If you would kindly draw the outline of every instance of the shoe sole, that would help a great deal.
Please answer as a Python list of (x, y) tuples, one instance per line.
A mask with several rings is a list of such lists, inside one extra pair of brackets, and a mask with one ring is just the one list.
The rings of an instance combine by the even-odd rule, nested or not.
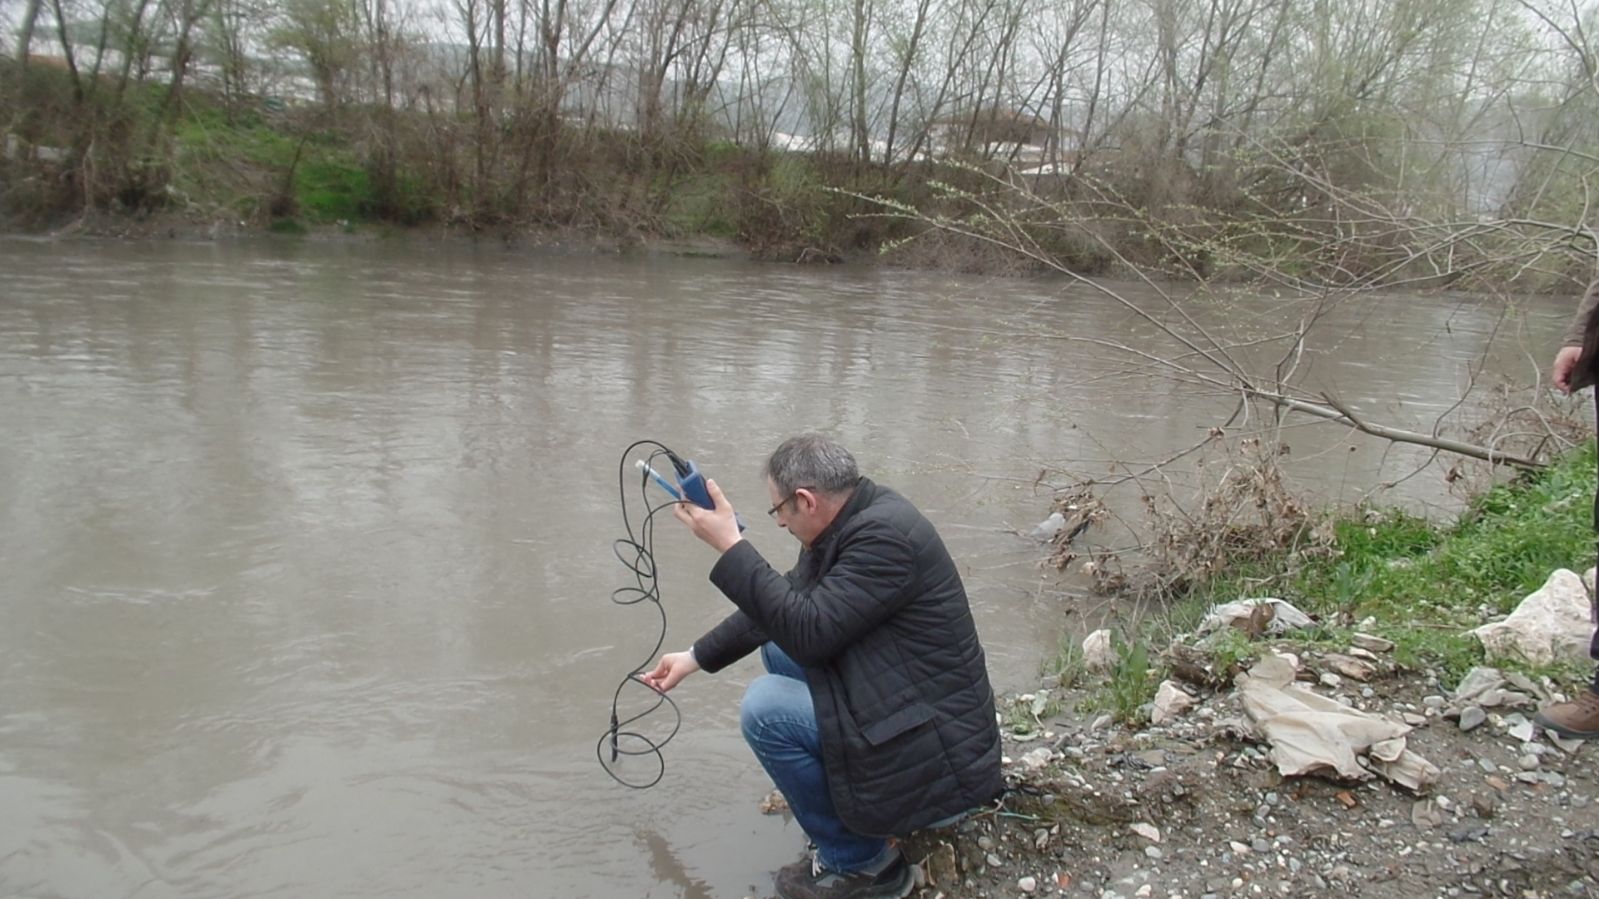
[(1599, 739), (1599, 730), (1587, 731), (1581, 731), (1566, 727), (1545, 717), (1541, 713), (1535, 716), (1534, 723), (1542, 728), (1555, 734), (1565, 739), (1585, 740), (1592, 739)]
[(904, 899), (914, 890), (916, 881), (916, 865), (908, 864), (906, 868), (906, 873), (901, 884), (874, 895), (871, 899)]
[[(916, 884), (916, 876), (917, 866), (913, 864), (907, 864), (906, 873), (901, 883), (885, 886), (882, 891), (866, 894), (862, 899), (904, 899), (914, 891)], [(779, 899), (786, 899), (785, 894), (779, 888), (776, 892)]]

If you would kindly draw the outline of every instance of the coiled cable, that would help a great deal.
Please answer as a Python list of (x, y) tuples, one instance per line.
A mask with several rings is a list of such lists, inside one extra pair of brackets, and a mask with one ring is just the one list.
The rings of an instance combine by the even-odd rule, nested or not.
[[(677, 734), (682, 722), (681, 713), (673, 700), (643, 682), (639, 675), (651, 668), (664, 644), (667, 622), (653, 554), (653, 529), (655, 514), (676, 504), (672, 499), (652, 507), (649, 502), (649, 474), (639, 470), (639, 503), (645, 512), (635, 532), (628, 500), (629, 456), (640, 446), (655, 447), (645, 463), (652, 467), (664, 456), (675, 461), (678, 457), (670, 449), (653, 440), (641, 440), (630, 445), (623, 451), (618, 470), (619, 499), (626, 536), (613, 542), (613, 550), (618, 560), (633, 576), (635, 584), (618, 588), (611, 593), (611, 601), (625, 607), (650, 602), (660, 615), (660, 631), (652, 649), (642, 662), (622, 677), (613, 694), (609, 726), (596, 743), (596, 757), (603, 769), (620, 784), (635, 789), (646, 789), (658, 783), (664, 775), (665, 763), (662, 749)], [(674, 717), (670, 732), (656, 740), (632, 727), (664, 706), (669, 707)], [(630, 684), (650, 693), (651, 702), (637, 713), (622, 717), (623, 694)], [(622, 770), (628, 758), (654, 756), (653, 777), (628, 777)]]

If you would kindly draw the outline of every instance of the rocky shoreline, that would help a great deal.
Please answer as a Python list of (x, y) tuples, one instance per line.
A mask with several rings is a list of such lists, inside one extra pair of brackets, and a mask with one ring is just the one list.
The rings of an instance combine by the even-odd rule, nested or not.
[[(1292, 896), (1336, 890), (1358, 897), (1599, 897), (1599, 777), (1592, 748), (1571, 740), (1555, 743), (1533, 731), (1529, 708), (1552, 697), (1548, 686), (1519, 678), (1473, 697), (1445, 690), (1434, 673), (1401, 669), (1385, 659), (1365, 682), (1347, 678), (1327, 687), (1323, 655), (1304, 661), (1299, 675), (1317, 691), (1359, 709), (1413, 724), (1407, 743), (1439, 769), (1435, 782), (1415, 793), (1375, 776), (1360, 780), (1282, 774), (1234, 688), (1199, 691), (1194, 706), (1171, 721), (1134, 730), (1068, 713), (1041, 720), (1035, 733), (1007, 736), (1007, 770), (1015, 788), (1002, 805), (941, 833), (919, 833), (906, 842), (907, 853), (923, 867), (917, 897), (1086, 896), (1113, 899)], [(1079, 690), (1060, 697), (1068, 710), (1085, 697)], [(1486, 668), (1475, 683), (1494, 678)]]

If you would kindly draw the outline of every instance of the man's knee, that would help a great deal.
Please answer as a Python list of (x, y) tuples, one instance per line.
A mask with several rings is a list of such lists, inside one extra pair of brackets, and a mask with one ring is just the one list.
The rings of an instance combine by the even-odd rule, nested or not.
[(765, 674), (754, 679), (747, 688), (740, 704), (740, 715), (741, 727), (746, 735), (759, 730), (761, 723), (770, 719), (777, 706), (776, 691), (771, 683), (775, 675)]
[(745, 736), (760, 735), (770, 732), (770, 725), (777, 721), (791, 722), (805, 711), (798, 704), (794, 679), (766, 673), (754, 679), (747, 688), (740, 705), (740, 717), (741, 727)]

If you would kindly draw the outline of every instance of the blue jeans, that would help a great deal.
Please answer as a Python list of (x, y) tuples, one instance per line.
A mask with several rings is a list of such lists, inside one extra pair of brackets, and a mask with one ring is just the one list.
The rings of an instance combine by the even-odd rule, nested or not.
[(747, 689), (740, 707), (742, 732), (758, 760), (786, 799), (796, 819), (817, 848), (818, 859), (824, 868), (842, 873), (868, 868), (885, 860), (892, 850), (886, 840), (859, 835), (847, 829), (837, 815), (828, 787), (815, 711), (803, 669), (776, 645), (768, 641), (760, 651), (767, 674), (756, 678)]

